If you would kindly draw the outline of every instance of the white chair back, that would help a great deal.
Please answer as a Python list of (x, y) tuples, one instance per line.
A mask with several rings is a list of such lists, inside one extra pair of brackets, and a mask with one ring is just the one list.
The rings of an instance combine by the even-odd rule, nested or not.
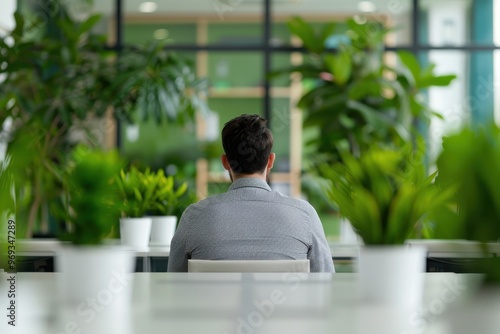
[(295, 272), (310, 273), (310, 265), (309, 260), (204, 260), (188, 259), (188, 272), (226, 272), (241, 273), (245, 272), (258, 273), (272, 273)]

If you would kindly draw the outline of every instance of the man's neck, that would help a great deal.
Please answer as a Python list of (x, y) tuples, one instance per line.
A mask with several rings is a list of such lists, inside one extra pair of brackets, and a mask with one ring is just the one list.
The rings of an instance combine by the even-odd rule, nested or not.
[(240, 179), (251, 178), (263, 180), (263, 181), (268, 182), (267, 173), (263, 172), (265, 173), (244, 174), (237, 174), (231, 173), (233, 183), (236, 180)]

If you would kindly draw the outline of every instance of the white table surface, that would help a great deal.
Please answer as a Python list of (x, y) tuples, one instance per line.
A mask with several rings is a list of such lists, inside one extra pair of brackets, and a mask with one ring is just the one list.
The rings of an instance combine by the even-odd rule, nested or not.
[[(110, 326), (101, 333), (140, 334), (171, 333), (250, 333), (342, 333), (399, 334), (414, 333), (437, 334), (453, 334), (443, 328), (446, 310), (462, 305), (476, 294), (480, 276), (471, 274), (433, 273), (425, 274), (425, 293), (422, 308), (408, 312), (362, 303), (357, 291), (357, 274), (236, 274), (134, 273), (133, 278), (133, 300), (130, 315), (99, 312), (91, 324), (97, 326)], [(77, 333), (71, 326), (65, 329), (64, 324), (68, 325), (67, 314), (81, 321), (81, 316), (75, 316), (77, 307), (62, 307), (57, 303), (58, 273), (17, 273), (18, 317), (16, 331), (11, 327), (4, 331), (6, 319), (2, 313), (0, 328), (0, 333), (46, 334)], [(2, 280), (0, 287), (0, 298), (6, 297), (5, 273), (1, 274)], [(100, 334), (99, 327), (82, 333)], [(271, 302), (275, 296), (278, 302)], [(5, 299), (0, 299), (4, 311), (3, 303)]]
[[(482, 250), (478, 244), (474, 242), (465, 240), (408, 240), (406, 244), (410, 247), (418, 246), (427, 248), (428, 253), (428, 257), (443, 258), (466, 258), (483, 257)], [(18, 255), (23, 256), (52, 256), (62, 247), (63, 243), (55, 239), (30, 239), (26, 240), (17, 240)], [(332, 257), (338, 259), (347, 258), (354, 259), (358, 258), (360, 245), (354, 244), (330, 243), (330, 249), (332, 253)], [(142, 251), (137, 251), (137, 257), (168, 257), (170, 252), (170, 246), (152, 246)], [(500, 256), (500, 243), (489, 243), (490, 251), (492, 255)], [(119, 244), (119, 240), (113, 240), (109, 243)]]
[[(26, 240), (17, 240), (18, 256), (52, 256), (65, 244), (60, 241), (55, 239), (30, 239)], [(341, 258), (357, 258), (359, 251), (359, 245), (351, 244), (330, 244), (330, 248), (334, 257)], [(150, 246), (149, 248), (141, 251), (137, 251), (136, 253), (138, 257), (168, 257), (170, 252), (170, 246)], [(109, 242), (118, 244), (120, 242), (113, 241)]]

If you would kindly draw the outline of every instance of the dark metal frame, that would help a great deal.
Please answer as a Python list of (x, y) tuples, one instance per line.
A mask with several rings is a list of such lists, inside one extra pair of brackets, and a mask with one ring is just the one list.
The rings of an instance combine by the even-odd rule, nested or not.
[[(289, 46), (273, 46), (269, 43), (272, 36), (272, 0), (263, 0), (263, 38), (261, 44), (236, 45), (189, 45), (185, 44), (169, 45), (168, 49), (178, 51), (214, 51), (247, 52), (251, 51), (258, 52), (262, 52), (264, 61), (263, 85), (264, 91), (263, 105), (264, 111), (264, 116), (270, 123), (271, 117), (271, 88), (270, 81), (267, 76), (271, 69), (271, 57), (273, 53), (280, 52), (306, 52), (305, 48)], [(476, 51), (487, 51), (500, 50), (500, 46), (488, 45), (442, 46), (421, 45), (419, 37), (420, 7), (420, 0), (412, 0), (412, 44), (408, 46), (386, 47), (386, 51), (409, 50), (416, 54), (421, 51), (438, 50), (450, 50), (471, 52)], [(116, 44), (112, 47), (119, 53), (125, 46), (123, 43), (123, 0), (115, 0)], [(120, 147), (120, 134), (118, 125), (117, 142), (117, 146)]]

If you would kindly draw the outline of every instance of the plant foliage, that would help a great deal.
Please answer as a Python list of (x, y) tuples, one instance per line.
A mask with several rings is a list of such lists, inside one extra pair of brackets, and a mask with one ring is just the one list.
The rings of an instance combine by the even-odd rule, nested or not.
[(154, 199), (149, 209), (153, 215), (173, 215), (180, 203), (180, 198), (185, 195), (188, 187), (188, 183), (184, 182), (178, 186), (176, 186), (174, 176), (165, 176), (164, 171), (161, 169), (154, 173), (145, 174), (145, 178), (150, 180), (149, 183), (157, 185), (154, 194)]
[(436, 182), (443, 188), (452, 190), (453, 196), (449, 204), (436, 211), (433, 217), (435, 222), (434, 237), (442, 239), (464, 239), (480, 242), (486, 257), (482, 260), (471, 263), (471, 270), (486, 273), (486, 282), (500, 284), (500, 261), (498, 257), (491, 258), (491, 252), (488, 247), (488, 243), (500, 241), (500, 173), (500, 129), (492, 123), (480, 128), (464, 128), (459, 132), (444, 138), (443, 143), (443, 150), (437, 160), (438, 176)]
[[(341, 151), (347, 150), (357, 156), (365, 149), (374, 143), (391, 143), (411, 139), (414, 135), (413, 127), (416, 121), (428, 119), (433, 113), (425, 103), (421, 93), (422, 89), (434, 86), (447, 86), (456, 77), (452, 75), (435, 75), (433, 64), (423, 69), (412, 53), (404, 51), (398, 52), (397, 57), (389, 61), (385, 52), (384, 40), (389, 30), (381, 23), (373, 21), (359, 23), (354, 19), (349, 19), (343, 24), (327, 24), (315, 27), (296, 16), (288, 22), (289, 30), (298, 37), (308, 52), (303, 64), (275, 72), (273, 75), (281, 75), (285, 73), (300, 73), (304, 82), (311, 83), (297, 104), (304, 112), (304, 122), (305, 132), (312, 134), (307, 143), (310, 162), (308, 167), (309, 171), (319, 171), (318, 167), (325, 159), (331, 163), (341, 159)], [(336, 40), (336, 50), (332, 51), (326, 48), (332, 39)], [(395, 64), (396, 58), (400, 64)]]
[(117, 179), (123, 204), (122, 211), (122, 216), (129, 218), (138, 218), (143, 217), (147, 210), (153, 205), (158, 180), (145, 177), (150, 174), (149, 168), (144, 173), (138, 170), (136, 167), (132, 166), (128, 172), (121, 170), (118, 179)]
[(492, 124), (482, 128), (475, 129), (465, 128), (457, 133), (444, 138), (443, 145), (443, 150), (437, 160), (438, 175), (437, 182), (443, 187), (455, 189), (452, 204), (440, 211), (436, 218), (436, 237), (441, 238), (467, 239), (485, 242), (495, 242), (500, 239), (500, 178), (500, 129)]
[(23, 184), (15, 185), (27, 189), (30, 199), (25, 216), (27, 236), (31, 236), (33, 231), (48, 225), (50, 203), (60, 197), (62, 192), (62, 182), (57, 170), (75, 144), (74, 133), (84, 132), (86, 142), (99, 147), (107, 136), (113, 136), (112, 127), (106, 126), (101, 129), (93, 128), (89, 120), (99, 120), (113, 110), (115, 118), (131, 121), (137, 112), (142, 119), (153, 118), (158, 122), (189, 122), (194, 120), (195, 110), (206, 113), (207, 107), (203, 100), (207, 85), (205, 80), (199, 80), (193, 70), (193, 64), (187, 59), (166, 51), (163, 45), (155, 44), (125, 48), (118, 53), (106, 47), (107, 37), (93, 32), (101, 19), (97, 14), (82, 20), (73, 19), (63, 1), (52, 1), (51, 13), (46, 21), (31, 21), (19, 11), (15, 13), (15, 27), (8, 35), (0, 37), (0, 74), (4, 79), (0, 87), (0, 125), (8, 116), (14, 120), (11, 144), (17, 142), (22, 134), (28, 132), (34, 135), (35, 154), (27, 156), (32, 160), (23, 171), (25, 175)]
[(123, 164), (116, 151), (106, 152), (95, 150), (91, 150), (83, 146), (77, 146), (73, 152), (71, 161), (64, 176), (68, 197), (66, 214), (69, 225), (66, 231), (62, 231), (59, 238), (77, 245), (97, 245), (102, 243), (104, 239), (110, 235), (120, 213), (121, 200), (116, 180), (117, 175)]
[(118, 183), (123, 203), (122, 211), (125, 217), (142, 217), (149, 212), (155, 215), (171, 215), (180, 204), (179, 199), (187, 192), (187, 183), (185, 182), (176, 188), (175, 181), (173, 176), (166, 177), (164, 173), (161, 169), (154, 173), (148, 167), (143, 173), (133, 165), (128, 172), (121, 171), (118, 179)]

